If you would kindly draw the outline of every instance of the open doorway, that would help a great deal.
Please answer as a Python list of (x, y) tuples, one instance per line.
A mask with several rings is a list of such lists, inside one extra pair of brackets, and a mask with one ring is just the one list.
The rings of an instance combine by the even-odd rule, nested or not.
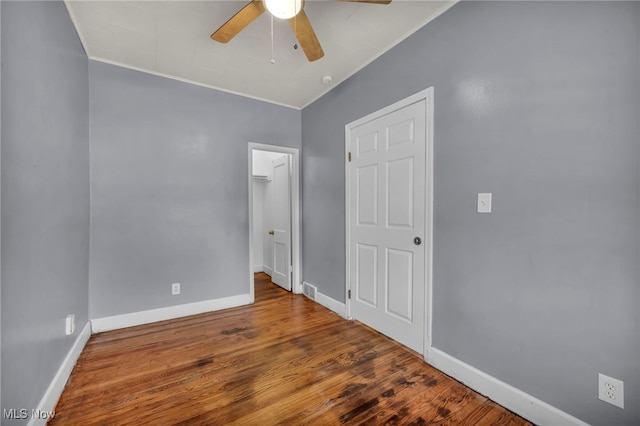
[(250, 249), (250, 291), (252, 303), (255, 299), (255, 293), (253, 280), (255, 272), (264, 272), (271, 276), (273, 282), (294, 293), (302, 293), (300, 264), (300, 232), (299, 149), (262, 144), (249, 143), (248, 155), (249, 221)]

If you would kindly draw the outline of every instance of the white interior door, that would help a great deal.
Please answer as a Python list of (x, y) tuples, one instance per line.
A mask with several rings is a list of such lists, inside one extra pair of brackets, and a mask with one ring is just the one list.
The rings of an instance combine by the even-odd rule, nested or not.
[(291, 197), (290, 174), (290, 167), (289, 154), (272, 161), (271, 199), (271, 221), (273, 226), (271, 231), (272, 244), (273, 268), (272, 281), (287, 290), (291, 291)]
[(418, 352), (423, 353), (425, 317), (425, 266), (426, 158), (426, 102), (424, 99), (410, 105), (383, 114), (347, 130), (347, 140), (350, 153), (348, 193), (349, 217), (349, 268), (350, 310), (351, 316)]

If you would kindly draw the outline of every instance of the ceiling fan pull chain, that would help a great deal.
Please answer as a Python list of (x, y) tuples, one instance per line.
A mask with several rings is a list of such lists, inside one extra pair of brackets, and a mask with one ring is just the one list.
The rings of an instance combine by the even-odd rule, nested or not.
[(274, 41), (273, 22), (273, 15), (271, 15), (271, 57), (270, 62), (271, 64), (275, 64), (274, 51)]

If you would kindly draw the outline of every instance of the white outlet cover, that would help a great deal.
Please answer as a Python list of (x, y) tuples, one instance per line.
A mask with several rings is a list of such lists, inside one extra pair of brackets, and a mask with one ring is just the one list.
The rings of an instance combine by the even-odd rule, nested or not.
[(603, 401), (619, 407), (620, 408), (624, 409), (624, 385), (623, 381), (602, 374), (598, 374), (598, 398)]
[(179, 295), (181, 291), (181, 287), (180, 283), (173, 283), (172, 286), (172, 295)]

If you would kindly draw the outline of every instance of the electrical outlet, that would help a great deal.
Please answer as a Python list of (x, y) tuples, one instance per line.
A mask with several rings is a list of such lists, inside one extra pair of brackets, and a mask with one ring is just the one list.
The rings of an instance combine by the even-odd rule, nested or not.
[(75, 316), (74, 314), (70, 314), (66, 317), (65, 328), (65, 334), (67, 335), (71, 335), (74, 333), (75, 329)]
[(179, 283), (173, 283), (171, 288), (172, 294), (173, 295), (179, 295), (181, 291), (181, 284)]
[(599, 399), (606, 402), (624, 409), (624, 385), (623, 381), (613, 378), (607, 376), (602, 374), (598, 374), (598, 395)]

